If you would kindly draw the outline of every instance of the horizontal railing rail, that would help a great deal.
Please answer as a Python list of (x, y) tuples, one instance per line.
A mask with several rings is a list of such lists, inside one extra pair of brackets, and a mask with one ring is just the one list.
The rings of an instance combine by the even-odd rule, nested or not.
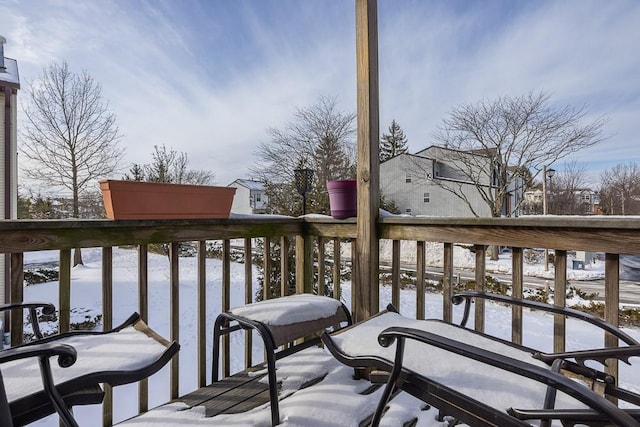
[[(169, 262), (171, 338), (179, 341), (178, 313), (180, 308), (179, 242), (196, 242), (197, 255), (198, 387), (206, 386), (206, 340), (212, 325), (207, 325), (205, 250), (207, 241), (222, 240), (222, 293), (220, 297), (220, 310), (230, 309), (231, 252), (244, 251), (245, 303), (253, 303), (252, 255), (256, 252), (255, 239), (261, 239), (263, 267), (266, 273), (279, 267), (281, 283), (265, 287), (264, 298), (287, 295), (289, 291), (289, 248), (295, 251), (294, 272), (297, 292), (327, 293), (326, 281), (334, 284), (334, 296), (340, 296), (342, 270), (346, 264), (341, 248), (350, 248), (351, 266), (355, 257), (356, 219), (336, 220), (329, 217), (309, 216), (299, 218), (250, 216), (245, 218), (206, 220), (144, 220), (136, 221), (68, 220), (35, 221), (11, 220), (0, 221), (0, 251), (10, 265), (9, 292), (11, 303), (23, 300), (24, 252), (47, 250), (59, 250), (59, 331), (69, 330), (72, 252), (74, 248), (102, 247), (103, 328), (112, 328), (113, 284), (113, 247), (127, 245), (137, 248), (139, 310), (145, 321), (149, 311), (147, 263), (149, 244), (167, 243)], [(511, 247), (511, 296), (523, 299), (524, 252), (531, 247), (554, 250), (554, 304), (564, 307), (566, 303), (568, 251), (578, 250), (604, 253), (605, 262), (605, 320), (617, 326), (619, 322), (619, 259), (621, 254), (640, 254), (640, 217), (570, 217), (554, 216), (517, 218), (431, 218), (383, 217), (378, 220), (378, 237), (391, 241), (391, 302), (399, 307), (401, 250), (402, 242), (415, 243), (416, 297), (416, 318), (425, 318), (427, 274), (427, 242), (442, 244), (443, 319), (451, 322), (454, 275), (454, 245), (468, 245), (475, 253), (475, 290), (485, 291), (487, 248), (494, 245)], [(563, 315), (554, 315), (554, 351), (564, 351), (566, 340), (566, 324)], [(522, 307), (512, 307), (512, 341), (522, 344), (523, 332)], [(12, 344), (22, 341), (22, 314), (11, 317)], [(179, 364), (177, 355), (171, 365), (171, 398), (178, 397)], [(484, 331), (484, 300), (475, 303), (474, 324), (477, 330)], [(108, 426), (112, 422), (111, 390), (107, 387), (103, 423)], [(148, 387), (144, 380), (140, 385), (139, 411), (148, 410)], [(223, 374), (229, 375), (229, 343), (227, 335), (223, 344)], [(252, 366), (251, 335), (247, 334), (245, 350), (245, 366)], [(352, 295), (362, 286), (380, 285), (359, 283), (357, 271), (351, 271)], [(279, 246), (280, 264), (275, 266), (271, 256), (275, 246)], [(618, 345), (614, 336), (604, 335), (605, 346)], [(607, 370), (617, 376), (617, 364), (612, 362)]]

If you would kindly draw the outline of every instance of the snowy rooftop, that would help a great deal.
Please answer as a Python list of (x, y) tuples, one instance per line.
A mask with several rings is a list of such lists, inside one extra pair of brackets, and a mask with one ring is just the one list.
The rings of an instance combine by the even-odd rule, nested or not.
[(19, 78), (17, 62), (16, 60), (8, 58), (4, 58), (5, 68), (6, 66), (6, 72), (0, 72), (0, 82), (9, 83), (9, 84), (19, 86)]

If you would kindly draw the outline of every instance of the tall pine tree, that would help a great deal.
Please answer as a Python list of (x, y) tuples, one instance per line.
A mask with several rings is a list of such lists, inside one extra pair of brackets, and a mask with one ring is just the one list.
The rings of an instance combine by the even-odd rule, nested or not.
[(390, 133), (383, 133), (380, 143), (379, 158), (381, 162), (389, 159), (403, 153), (407, 152), (407, 139), (403, 131), (397, 122), (393, 119), (391, 124), (388, 129)]

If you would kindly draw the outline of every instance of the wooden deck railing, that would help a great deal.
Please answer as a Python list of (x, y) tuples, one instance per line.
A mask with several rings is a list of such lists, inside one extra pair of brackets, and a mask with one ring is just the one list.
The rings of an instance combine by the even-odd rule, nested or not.
[[(352, 258), (355, 251), (356, 219), (342, 221), (319, 217), (291, 218), (250, 218), (223, 220), (105, 221), (0, 221), (0, 252), (5, 253), (10, 264), (10, 300), (14, 302), (23, 300), (24, 252), (45, 250), (59, 250), (59, 330), (68, 331), (70, 322), (71, 252), (73, 248), (102, 247), (102, 280), (103, 328), (112, 328), (113, 302), (112, 248), (121, 245), (135, 245), (138, 253), (138, 307), (143, 319), (147, 320), (149, 312), (147, 263), (149, 243), (168, 243), (170, 264), (170, 339), (180, 341), (178, 317), (180, 303), (178, 242), (197, 241), (197, 343), (198, 387), (208, 384), (206, 342), (212, 326), (207, 324), (205, 249), (207, 240), (221, 240), (223, 251), (222, 293), (220, 297), (220, 310), (230, 309), (231, 240), (242, 239), (246, 261), (254, 248), (253, 239), (263, 239), (265, 272), (274, 267), (271, 260), (272, 242), (278, 242), (282, 255), (287, 254), (290, 244), (295, 246), (296, 292), (312, 292), (316, 271), (318, 293), (325, 292), (325, 265), (331, 263), (331, 275), (338, 296), (340, 288), (341, 260), (340, 243), (351, 240)], [(384, 217), (378, 222), (379, 237), (392, 240), (392, 303), (399, 306), (401, 241), (416, 242), (416, 318), (425, 318), (426, 242), (442, 243), (443, 253), (443, 318), (450, 322), (453, 311), (451, 300), (454, 280), (453, 255), (454, 244), (474, 245), (475, 251), (475, 282), (478, 290), (485, 290), (486, 246), (495, 245), (512, 247), (512, 295), (518, 299), (523, 297), (524, 249), (529, 248), (547, 248), (555, 250), (554, 302), (559, 306), (565, 306), (567, 251), (576, 250), (605, 253), (605, 320), (618, 326), (619, 288), (619, 254), (640, 254), (640, 218), (576, 217), (532, 217), (512, 219), (424, 218)], [(556, 315), (554, 319), (554, 351), (564, 351), (566, 339), (565, 317)], [(513, 308), (512, 341), (522, 343), (522, 309)], [(179, 364), (177, 355), (171, 364), (170, 383), (170, 398), (178, 397)], [(11, 318), (11, 340), (14, 345), (22, 341), (22, 315)], [(245, 262), (245, 303), (251, 303), (253, 282), (251, 262)], [(484, 327), (484, 301), (475, 304), (475, 329), (482, 331)], [(104, 426), (112, 423), (112, 392), (108, 389), (104, 407)], [(148, 410), (148, 394), (146, 382), (140, 384), (139, 411)], [(223, 356), (223, 374), (230, 374), (228, 335)], [(251, 340), (249, 335), (245, 353), (245, 365), (252, 365)], [(358, 283), (356, 271), (352, 271), (352, 292), (358, 292), (359, 286), (378, 286)], [(280, 295), (288, 293), (287, 274), (281, 274)], [(280, 255), (282, 272), (288, 269), (287, 257)], [(612, 337), (605, 336), (604, 345), (616, 345)], [(611, 373), (617, 374), (617, 366), (610, 366)], [(372, 294), (380, 295), (377, 287)]]

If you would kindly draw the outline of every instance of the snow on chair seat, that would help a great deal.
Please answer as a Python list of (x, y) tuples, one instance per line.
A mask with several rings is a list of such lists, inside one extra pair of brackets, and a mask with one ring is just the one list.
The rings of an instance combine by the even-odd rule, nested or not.
[(341, 302), (332, 298), (310, 294), (297, 294), (263, 301), (235, 308), (219, 315), (214, 326), (212, 381), (218, 381), (219, 377), (220, 343), (221, 336), (240, 329), (254, 329), (259, 333), (264, 343), (268, 369), (269, 387), (273, 425), (279, 424), (279, 415), (277, 385), (275, 361), (281, 358), (313, 345), (317, 345), (320, 341), (319, 337), (310, 338), (286, 349), (276, 352), (276, 348), (304, 337), (309, 337), (319, 332), (334, 328), (343, 324), (350, 325), (352, 321), (349, 311)]
[[(65, 344), (71, 346), (77, 353), (77, 361), (72, 365), (63, 369), (53, 362), (51, 368), (55, 387), (63, 397), (83, 389), (97, 389), (102, 382), (115, 386), (141, 380), (155, 373), (167, 363), (179, 350), (179, 345), (175, 342), (169, 342), (148, 327), (138, 314), (134, 314), (118, 327), (106, 332), (71, 332), (47, 337), (18, 347), (24, 348), (45, 343)], [(20, 425), (54, 412), (44, 391), (37, 358), (31, 358), (16, 360), (0, 364), (8, 401), (15, 424)]]
[[(322, 338), (330, 352), (342, 363), (355, 368), (373, 368), (393, 373), (388, 378), (386, 394), (381, 399), (375, 421), (379, 422), (388, 399), (396, 389), (401, 389), (438, 408), (443, 414), (451, 416), (471, 425), (529, 425), (516, 417), (510, 408), (549, 409), (543, 415), (553, 419), (568, 415), (554, 409), (571, 409), (576, 414), (596, 414), (592, 418), (609, 418), (611, 413), (632, 423), (624, 425), (639, 425), (637, 421), (582, 384), (553, 371), (549, 364), (534, 357), (532, 350), (455, 325), (438, 320), (420, 320), (410, 319), (389, 310), (334, 334), (324, 334)], [(549, 390), (558, 394), (550, 401), (551, 409), (545, 406)], [(602, 409), (611, 412), (603, 414)], [(593, 411), (594, 406), (600, 413)], [(565, 359), (556, 359), (563, 363)]]

